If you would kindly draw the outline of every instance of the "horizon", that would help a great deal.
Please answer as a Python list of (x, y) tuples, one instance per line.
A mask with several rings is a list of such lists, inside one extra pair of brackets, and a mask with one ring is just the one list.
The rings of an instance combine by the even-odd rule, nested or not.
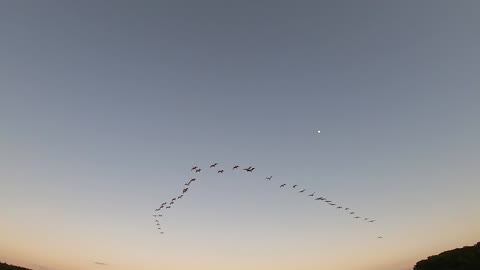
[[(480, 36), (477, 29), (480, 22), (480, 2), (422, 1), (382, 2), (334, 1), (308, 2), (246, 1), (228, 3), (211, 0), (178, 2), (129, 1), (35, 2), (6, 1), (0, 4), (0, 125), (0, 201), (2, 217), (0, 224), (0, 260), (36, 270), (153, 269), (259, 269), (406, 270), (427, 256), (480, 241), (479, 195), (480, 125), (480, 75)], [(187, 180), (198, 177), (187, 192), (161, 220), (163, 235), (159, 233), (152, 216), (161, 203), (181, 194)], [(343, 208), (348, 207), (374, 223), (355, 220)], [(321, 195), (338, 203), (333, 207), (313, 199)], [(202, 172), (192, 173), (191, 166), (201, 166)], [(256, 167), (252, 172), (240, 170), (250, 166)], [(307, 190), (300, 194), (292, 185)], [(208, 168), (217, 161), (218, 167)]]

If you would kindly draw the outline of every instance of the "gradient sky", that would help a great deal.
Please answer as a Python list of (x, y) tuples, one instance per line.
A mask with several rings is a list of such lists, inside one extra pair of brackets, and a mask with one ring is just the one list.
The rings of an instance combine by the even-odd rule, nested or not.
[[(0, 1), (0, 260), (40, 270), (149, 269), (202, 270), (255, 269), (408, 270), (418, 260), (441, 251), (480, 242), (480, 88), (480, 1), (416, 1)], [(199, 181), (163, 222), (166, 234), (158, 235), (151, 216), (153, 209), (179, 192), (190, 176), (191, 165), (205, 166), (216, 161), (227, 172), (220, 176), (208, 170), (198, 176)], [(358, 222), (320, 203), (277, 187), (280, 183), (298, 184), (378, 220), (374, 225)], [(258, 167), (253, 174), (231, 173), (233, 163)], [(264, 177), (272, 175), (274, 184), (265, 182)]]

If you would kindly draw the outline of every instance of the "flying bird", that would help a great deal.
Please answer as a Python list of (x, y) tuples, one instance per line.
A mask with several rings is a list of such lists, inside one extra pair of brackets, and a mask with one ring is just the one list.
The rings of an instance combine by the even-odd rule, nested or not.
[(315, 193), (315, 192), (309, 195), (307, 195), (313, 197)]
[(294, 189), (299, 185), (293, 185), (292, 189), (293, 188)]
[(268, 177), (266, 177), (267, 180), (271, 180), (272, 178), (272, 176)]
[(346, 211), (350, 209), (351, 208), (346, 208), (343, 210), (347, 210)]
[(342, 206), (338, 206), (337, 209), (342, 209), (343, 207)]
[(233, 166), (232, 170), (239, 168), (239, 167), (240, 166), (237, 165)]
[(371, 222), (375, 222), (375, 220), (371, 220), (367, 222), (373, 223)]
[(218, 163), (213, 163), (215, 164), (210, 165), (210, 168), (214, 168), (217, 164), (218, 166)]
[(351, 215), (355, 214), (355, 212), (350, 212)]
[(321, 200), (321, 197), (317, 198), (314, 200)]
[(383, 239), (383, 236), (379, 236), (376, 238), (380, 239)]
[(223, 175), (224, 170), (218, 170), (217, 174), (218, 173), (222, 173)]
[(333, 201), (328, 200), (324, 202), (328, 203), (331, 203)]
[(279, 186), (282, 188), (285, 187), (286, 184), (283, 184)]
[(299, 193), (302, 193), (306, 191), (306, 189), (302, 189), (304, 190), (299, 191)]
[(353, 217), (356, 219), (361, 218), (359, 216), (355, 216), (357, 217)]
[(196, 169), (195, 173), (196, 172), (197, 173), (201, 172), (201, 169)]
[(191, 171), (193, 171), (197, 169), (199, 167), (195, 166), (193, 167), (192, 167)]

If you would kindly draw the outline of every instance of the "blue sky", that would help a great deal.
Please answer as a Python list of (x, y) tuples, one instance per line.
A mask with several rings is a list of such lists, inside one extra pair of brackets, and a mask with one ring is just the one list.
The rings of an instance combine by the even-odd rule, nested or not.
[[(95, 269), (99, 267), (188, 269), (196, 265), (198, 269), (319, 269), (408, 269), (419, 259), (445, 249), (479, 242), (480, 219), (474, 215), (478, 210), (480, 144), (478, 72), (480, 65), (479, 4), (473, 1), (406, 1), (391, 3), (347, 1), (297, 2), (250, 1), (156, 2), (83, 1), (79, 3), (47, 2), (7, 2), (0, 4), (0, 149), (0, 203), (4, 220), (0, 225), (2, 259), (37, 269), (39, 265), (53, 269)], [(166, 234), (159, 237), (151, 218), (152, 210), (178, 193), (191, 175), (191, 165), (207, 166), (215, 162), (227, 171), (222, 176), (205, 169), (193, 189), (163, 221)], [(324, 205), (277, 186), (297, 184), (378, 220), (377, 224), (361, 224)], [(257, 167), (253, 174), (231, 173), (232, 164)], [(263, 179), (272, 175), (272, 184)]]

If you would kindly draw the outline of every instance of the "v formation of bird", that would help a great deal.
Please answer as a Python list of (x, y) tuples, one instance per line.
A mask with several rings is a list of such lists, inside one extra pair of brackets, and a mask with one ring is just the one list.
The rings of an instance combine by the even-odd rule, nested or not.
[[(172, 206), (185, 196), (188, 192), (190, 187), (193, 182), (197, 181), (197, 178), (192, 178), (187, 182), (185, 183), (182, 192), (178, 195), (174, 197), (169, 201), (162, 202), (159, 207), (155, 209), (155, 213), (152, 215), (155, 219), (156, 227), (160, 234), (164, 234), (162, 227), (158, 218), (163, 216), (163, 211), (165, 211), (172, 208)], [(351, 208), (338, 205), (331, 200), (324, 197), (316, 197), (314, 192), (305, 196), (314, 198), (314, 200), (326, 203), (328, 205), (333, 207), (338, 210), (340, 210), (353, 217), (353, 219), (359, 220), (370, 223), (374, 223), (376, 220), (366, 217), (358, 216)], [(303, 193), (308, 190), (305, 188), (297, 188), (300, 186), (296, 184), (290, 185), (283, 183), (278, 186), (281, 188), (286, 188), (291, 185), (291, 190), (298, 190), (297, 193)], [(197, 166), (193, 166), (191, 169), (191, 173), (197, 174), (203, 170)], [(250, 166), (241, 170), (251, 173), (255, 170), (255, 167)], [(209, 166), (210, 169), (215, 169), (218, 163), (214, 163)], [(216, 171), (219, 175), (224, 173), (224, 169), (220, 169)], [(272, 182), (273, 175), (265, 178), (267, 181)], [(231, 170), (240, 170), (238, 165), (234, 165)], [(377, 239), (383, 239), (383, 236), (378, 236)]]

